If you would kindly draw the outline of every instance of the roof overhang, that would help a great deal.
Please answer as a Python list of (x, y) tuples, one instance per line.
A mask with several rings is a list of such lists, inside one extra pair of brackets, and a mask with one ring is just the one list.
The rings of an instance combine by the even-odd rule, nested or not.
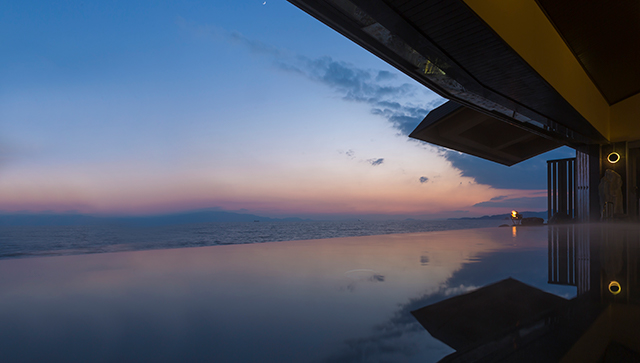
[(540, 154), (562, 146), (562, 144), (552, 139), (543, 137), (495, 118), (453, 102), (449, 101), (430, 112), (415, 130), (409, 135), (410, 137), (469, 154), (505, 165), (510, 166)]
[(437, 93), (460, 104), (514, 126), (570, 146), (576, 147), (586, 144), (607, 142), (606, 138), (479, 16), (463, 1), (411, 0), (288, 0), (294, 4)]

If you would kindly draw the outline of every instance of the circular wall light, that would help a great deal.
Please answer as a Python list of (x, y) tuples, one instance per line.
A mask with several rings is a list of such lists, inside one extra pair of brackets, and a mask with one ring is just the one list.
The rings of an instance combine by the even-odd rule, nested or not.
[(614, 164), (618, 162), (621, 158), (619, 154), (616, 152), (610, 152), (612, 153), (608, 154), (607, 159), (610, 163)]
[(608, 288), (610, 292), (614, 295), (616, 295), (620, 293), (621, 292), (621, 288), (619, 283), (617, 281), (613, 281), (609, 284)]

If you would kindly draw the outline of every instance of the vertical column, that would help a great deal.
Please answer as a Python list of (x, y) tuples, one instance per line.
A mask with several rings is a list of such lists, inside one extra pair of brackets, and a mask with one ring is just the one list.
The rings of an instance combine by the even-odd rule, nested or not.
[(547, 200), (548, 216), (547, 222), (551, 221), (550, 220), (553, 215), (552, 202), (552, 186), (551, 181), (552, 177), (551, 173), (552, 163), (551, 161), (547, 161), (547, 182), (548, 196)]
[(589, 215), (589, 222), (597, 222), (600, 217), (600, 210), (598, 188), (600, 180), (600, 145), (590, 145), (588, 148), (588, 193)]
[(568, 215), (567, 210), (567, 160), (562, 160), (558, 162), (558, 212)]
[(558, 265), (558, 282), (562, 284), (569, 284), (568, 275), (568, 232), (567, 227), (563, 227), (559, 228), (558, 241), (558, 245), (557, 249), (558, 253), (557, 257)]
[(575, 261), (576, 253), (575, 246), (576, 248), (575, 241), (575, 225), (571, 225), (568, 229), (568, 233), (567, 244), (568, 252), (567, 256), (568, 260), (568, 281), (570, 285), (575, 285), (576, 282), (575, 277)]
[(576, 174), (575, 178), (576, 190), (575, 200), (576, 208), (576, 217), (579, 221), (584, 223), (589, 221), (589, 184), (588, 180), (589, 176), (589, 154), (581, 150), (577, 150), (576, 153)]
[(554, 282), (554, 276), (553, 259), (553, 249), (554, 235), (553, 235), (555, 227), (549, 225), (548, 230), (548, 282), (550, 283)]
[(552, 192), (552, 199), (553, 197), (552, 203), (553, 215), (554, 215), (558, 212), (557, 203), (557, 163), (553, 161), (552, 166), (552, 181), (553, 185)]
[(569, 161), (569, 166), (568, 174), (569, 178), (568, 183), (568, 202), (569, 214), (568, 214), (570, 218), (575, 218), (575, 211), (574, 200), (576, 188), (575, 185), (575, 170), (576, 172), (575, 163), (575, 159)]

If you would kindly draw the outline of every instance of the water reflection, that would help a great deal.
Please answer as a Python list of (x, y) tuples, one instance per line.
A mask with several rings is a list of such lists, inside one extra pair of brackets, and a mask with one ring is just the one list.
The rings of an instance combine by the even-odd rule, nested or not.
[(556, 295), (572, 298), (576, 293), (576, 287), (548, 283), (548, 237), (546, 227), (519, 228), (515, 237), (509, 228), (497, 228), (288, 242), (67, 256), (0, 261), (0, 350), (3, 362), (90, 361), (338, 362), (367, 361), (434, 362), (453, 352), (451, 348), (431, 337), (409, 313), (414, 310), (510, 277)]
[[(633, 224), (600, 224), (593, 225), (548, 226), (548, 283), (552, 285), (576, 287), (577, 296), (569, 300), (557, 299), (539, 289), (525, 285), (515, 280), (507, 279), (482, 288), (475, 292), (421, 307), (412, 311), (417, 320), (434, 335), (457, 350), (439, 362), (465, 362), (469, 361), (502, 362), (542, 361), (547, 362), (640, 362), (640, 272), (637, 267), (640, 256), (640, 226)], [(468, 317), (463, 321), (459, 320), (461, 312)]]

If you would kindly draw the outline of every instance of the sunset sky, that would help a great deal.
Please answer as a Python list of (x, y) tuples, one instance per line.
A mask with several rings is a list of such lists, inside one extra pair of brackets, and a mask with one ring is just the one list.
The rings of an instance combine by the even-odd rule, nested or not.
[(510, 168), (413, 140), (406, 136), (430, 110), (446, 101), (284, 0), (184, 1), (104, 1), (25, 1), (3, 2), (0, 11), (0, 212), (74, 211), (95, 214), (155, 214), (207, 208), (247, 212), (274, 217), (342, 218), (351, 216), (388, 215), (422, 218), (443, 218), (505, 213), (512, 209), (546, 211), (546, 160), (574, 156), (573, 149), (561, 148)]

